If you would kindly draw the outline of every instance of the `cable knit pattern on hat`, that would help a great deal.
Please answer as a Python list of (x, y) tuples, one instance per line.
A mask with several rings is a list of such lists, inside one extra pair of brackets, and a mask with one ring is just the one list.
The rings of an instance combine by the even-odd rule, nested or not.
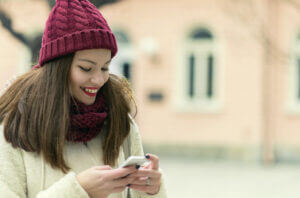
[(62, 56), (81, 50), (88, 49), (103, 48), (111, 50), (111, 56), (114, 57), (117, 52), (117, 46), (116, 39), (103, 16), (95, 6), (87, 0), (57, 0), (56, 4), (52, 10), (47, 21), (42, 40), (42, 46), (40, 50), (39, 66), (43, 66), (44, 63), (58, 57)]

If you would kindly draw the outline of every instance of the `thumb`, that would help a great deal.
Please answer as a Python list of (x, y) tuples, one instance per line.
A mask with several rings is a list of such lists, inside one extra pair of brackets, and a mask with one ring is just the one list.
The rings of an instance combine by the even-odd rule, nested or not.
[(98, 170), (112, 170), (112, 167), (108, 165), (103, 165), (105, 166), (96, 166), (95, 169)]

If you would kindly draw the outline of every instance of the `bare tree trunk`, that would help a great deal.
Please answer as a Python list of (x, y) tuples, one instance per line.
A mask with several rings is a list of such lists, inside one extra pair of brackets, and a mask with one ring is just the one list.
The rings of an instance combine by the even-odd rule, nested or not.
[[(262, 111), (262, 149), (261, 153), (264, 164), (271, 164), (275, 161), (274, 148), (274, 143), (276, 128), (276, 106), (274, 106), (274, 101), (278, 92), (274, 83), (277, 79), (276, 72), (280, 63), (285, 63), (288, 57), (286, 53), (278, 45), (278, 27), (279, 3), (283, 2), (282, 0), (266, 0), (262, 1), (250, 0), (230, 0), (230, 2), (225, 5), (224, 9), (230, 17), (248, 30), (261, 46), (263, 50), (262, 78), (262, 102), (261, 107)], [(300, 10), (300, 4), (298, 0), (285, 0), (284, 3), (288, 3), (295, 8)], [(258, 7), (254, 7), (260, 3), (264, 3), (265, 10), (259, 14)]]
[(273, 164), (275, 159), (274, 152), (274, 144), (275, 132), (276, 128), (274, 120), (276, 116), (274, 104), (275, 95), (277, 91), (275, 89), (274, 83), (276, 79), (276, 62), (273, 50), (273, 46), (276, 46), (277, 40), (276, 36), (278, 31), (278, 0), (266, 0), (267, 23), (264, 27), (264, 32), (268, 42), (264, 44), (264, 57), (262, 77), (263, 83), (262, 96), (263, 106), (262, 104), (263, 112), (263, 143), (262, 158), (265, 165)]

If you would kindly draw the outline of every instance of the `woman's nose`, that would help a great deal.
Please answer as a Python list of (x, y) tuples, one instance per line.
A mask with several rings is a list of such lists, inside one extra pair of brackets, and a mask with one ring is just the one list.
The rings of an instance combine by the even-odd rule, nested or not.
[(104, 76), (101, 74), (98, 73), (92, 77), (91, 82), (96, 85), (100, 87), (103, 86), (104, 82)]

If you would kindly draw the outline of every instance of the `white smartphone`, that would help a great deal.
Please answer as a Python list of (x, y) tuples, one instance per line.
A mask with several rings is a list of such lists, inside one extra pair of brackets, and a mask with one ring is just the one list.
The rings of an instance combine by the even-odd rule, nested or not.
[(122, 163), (122, 165), (120, 165), (120, 168), (133, 165), (139, 165), (141, 166), (150, 161), (143, 156), (130, 156), (127, 160)]

